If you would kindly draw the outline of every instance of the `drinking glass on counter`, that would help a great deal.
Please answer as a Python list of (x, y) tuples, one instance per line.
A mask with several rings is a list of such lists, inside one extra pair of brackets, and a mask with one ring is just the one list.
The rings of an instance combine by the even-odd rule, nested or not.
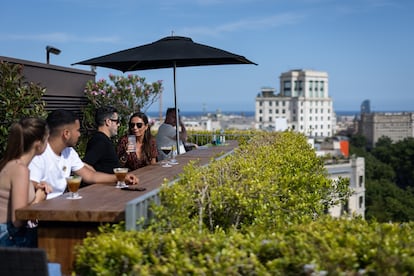
[(68, 189), (70, 192), (70, 196), (67, 197), (67, 199), (72, 199), (72, 200), (76, 199), (80, 199), (83, 197), (79, 195), (78, 192), (81, 182), (82, 179), (81, 176), (74, 175), (76, 176), (72, 176), (66, 177), (66, 181), (67, 183)]
[(173, 145), (172, 148), (170, 156), (171, 154), (171, 160), (168, 162), (173, 165), (178, 164), (178, 162), (175, 157), (176, 157), (177, 153), (177, 149), (176, 145)]
[(121, 188), (128, 187), (128, 186), (125, 182), (125, 178), (128, 172), (128, 168), (115, 168), (113, 169), (115, 176), (116, 174), (117, 181), (116, 188)]
[[(167, 159), (168, 159), (173, 148), (170, 146), (162, 146), (161, 149), (163, 152), (163, 153), (167, 155)], [(169, 160), (163, 160), (162, 163), (163, 164), (162, 167), (171, 167), (171, 166), (168, 161)]]

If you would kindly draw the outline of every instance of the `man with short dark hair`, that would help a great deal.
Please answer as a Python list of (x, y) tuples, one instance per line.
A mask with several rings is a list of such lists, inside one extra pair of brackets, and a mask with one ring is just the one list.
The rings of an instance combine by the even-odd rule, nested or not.
[[(71, 111), (62, 109), (58, 109), (50, 113), (46, 121), (47, 121), (50, 130), (50, 134), (47, 147), (43, 154), (35, 157), (29, 165), (30, 173), (30, 179), (36, 188), (42, 181), (46, 182), (52, 187), (52, 192), (47, 195), (47, 200), (63, 194), (67, 186), (66, 179), (72, 172), (77, 175), (81, 176), (83, 181), (87, 183), (116, 183), (117, 179), (115, 175), (94, 171), (81, 160), (78, 154), (73, 147), (76, 145), (80, 136), (80, 122), (76, 115)], [(126, 178), (126, 182), (133, 184), (138, 184), (138, 178), (132, 174), (128, 174)]]
[(111, 138), (117, 135), (118, 128), (120, 121), (119, 115), (116, 108), (109, 106), (105, 106), (97, 109), (95, 115), (95, 122), (97, 127), (97, 131), (93, 135), (89, 141), (88, 141), (83, 161), (94, 168), (97, 171), (108, 173), (112, 174), (114, 168), (120, 167), (120, 163)]

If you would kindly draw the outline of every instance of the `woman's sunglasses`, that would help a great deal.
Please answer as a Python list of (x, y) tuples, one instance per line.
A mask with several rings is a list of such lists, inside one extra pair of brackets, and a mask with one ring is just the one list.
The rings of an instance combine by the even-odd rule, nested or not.
[(139, 130), (144, 124), (141, 122), (137, 122), (139, 123), (129, 123), (129, 128), (132, 129), (136, 126)]

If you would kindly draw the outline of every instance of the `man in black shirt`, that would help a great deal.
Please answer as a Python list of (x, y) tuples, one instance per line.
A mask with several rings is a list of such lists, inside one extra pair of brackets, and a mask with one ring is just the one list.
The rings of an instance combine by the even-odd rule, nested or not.
[(97, 171), (114, 174), (113, 169), (121, 166), (112, 141), (111, 137), (117, 135), (118, 128), (120, 121), (116, 108), (109, 106), (101, 107), (96, 110), (95, 118), (95, 122), (97, 126), (97, 130), (88, 142), (86, 149), (85, 156), (83, 161), (94, 168)]

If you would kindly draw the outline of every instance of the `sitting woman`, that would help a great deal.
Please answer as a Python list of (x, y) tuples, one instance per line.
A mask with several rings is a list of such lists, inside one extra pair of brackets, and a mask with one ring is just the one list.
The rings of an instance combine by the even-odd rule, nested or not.
[[(137, 112), (130, 117), (128, 127), (129, 125), (128, 133), (120, 138), (117, 147), (117, 153), (120, 160), (121, 165), (130, 169), (130, 170), (134, 170), (145, 166), (151, 164), (156, 164), (158, 152), (157, 153), (156, 139), (152, 136), (149, 123), (148, 118), (145, 114), (141, 112)], [(128, 152), (128, 135), (135, 135), (136, 140), (135, 143), (136, 143), (135, 152)]]
[(15, 210), (45, 200), (47, 192), (50, 192), (50, 188), (44, 183), (38, 185), (37, 189), (30, 183), (28, 166), (34, 156), (43, 153), (46, 148), (49, 131), (45, 120), (34, 118), (25, 118), (12, 125), (9, 133), (7, 147), (3, 157), (0, 161), (0, 246), (25, 247), (37, 247), (37, 221), (21, 221), (16, 219)]

